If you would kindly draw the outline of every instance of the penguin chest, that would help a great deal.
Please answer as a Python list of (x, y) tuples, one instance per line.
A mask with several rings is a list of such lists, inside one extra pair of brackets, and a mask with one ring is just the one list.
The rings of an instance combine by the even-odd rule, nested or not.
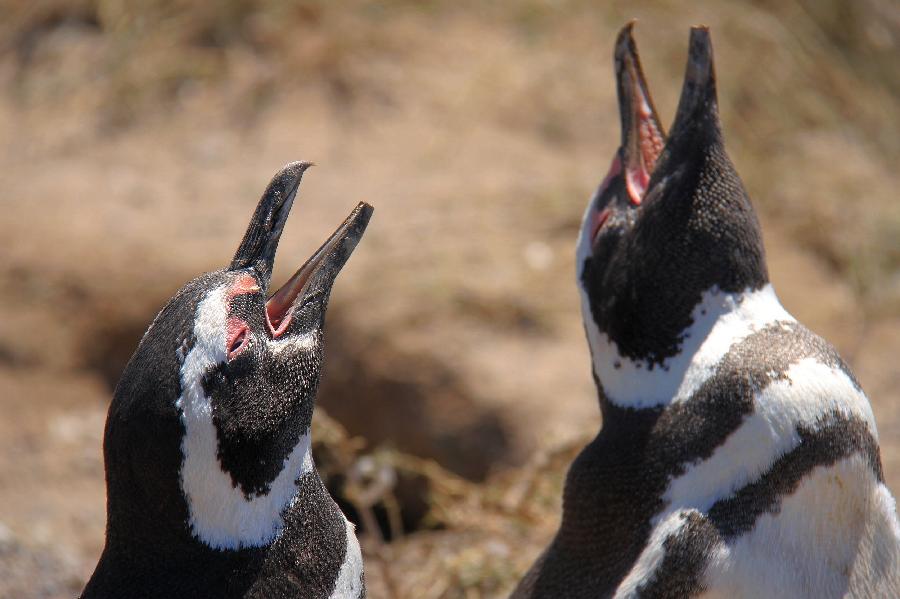
[(889, 492), (875, 477), (863, 456), (856, 454), (840, 460), (832, 465), (818, 467), (805, 476), (793, 493), (781, 499), (778, 510), (761, 515), (747, 533), (733, 539), (723, 539), (711, 550), (707, 566), (701, 578), (709, 597), (743, 596), (764, 597), (900, 597), (900, 557), (896, 516)]
[(661, 508), (651, 519), (652, 530), (641, 553), (615, 595), (621, 597), (683, 589), (686, 596), (817, 597), (866, 596), (896, 596), (900, 577), (900, 535), (893, 501), (883, 482), (875, 425), (869, 403), (852, 374), (830, 346), (795, 322), (774, 322), (732, 345), (710, 376), (686, 400), (666, 406), (653, 426), (648, 453), (666, 482), (660, 488)]

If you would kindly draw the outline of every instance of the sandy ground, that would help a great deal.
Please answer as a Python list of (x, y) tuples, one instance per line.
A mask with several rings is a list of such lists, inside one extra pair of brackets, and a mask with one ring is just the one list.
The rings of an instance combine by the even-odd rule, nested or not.
[[(329, 316), (328, 364), (320, 405), (371, 448), (389, 447), (434, 460), (487, 492), (556, 447), (575, 446), (600, 427), (574, 286), (573, 247), (583, 206), (617, 145), (615, 99), (609, 53), (615, 30), (630, 14), (613, 9), (589, 22), (573, 18), (535, 34), (526, 25), (456, 12), (401, 13), (384, 23), (375, 51), (349, 50), (334, 68), (337, 79), (271, 67), (272, 58), (234, 51), (226, 81), (185, 87), (170, 101), (116, 127), (105, 121), (107, 96), (92, 89), (91, 60), (110, 51), (102, 37), (79, 24), (48, 30), (25, 71), (12, 51), (0, 65), (0, 174), (0, 377), (0, 597), (63, 597), (78, 592), (100, 553), (105, 518), (101, 440), (106, 407), (118, 374), (156, 310), (186, 279), (228, 261), (264, 184), (281, 164), (296, 159), (313, 160), (282, 242), (274, 281), (285, 279), (360, 199), (377, 206), (365, 240), (339, 279)], [(712, 18), (729, 146), (762, 215), (772, 280), (787, 310), (838, 347), (870, 395), (879, 427), (887, 483), (900, 493), (900, 320), (898, 271), (872, 260), (848, 269), (845, 256), (891, 255), (899, 249), (874, 244), (896, 218), (895, 191), (900, 182), (886, 150), (867, 136), (866, 112), (835, 126), (813, 116), (803, 124), (779, 114), (777, 76), (768, 65), (747, 63), (725, 34), (737, 26), (729, 8)], [(489, 539), (468, 529), (419, 532), (385, 548), (368, 541), (372, 595), (453, 597), (502, 595), (553, 530), (553, 504), (532, 528)], [(690, 14), (674, 18), (644, 8), (637, 36), (663, 119), (674, 113)], [(459, 577), (415, 596), (396, 580), (406, 563), (423, 555), (428, 568), (442, 569), (450, 554)], [(807, 56), (789, 44), (790, 69), (802, 74)], [(819, 82), (800, 78), (798, 94), (817, 98)], [(485, 564), (502, 571), (495, 586), (486, 583)], [(741, 32), (767, 21), (754, 13)], [(558, 482), (565, 460), (547, 477)], [(748, 86), (747, 77), (757, 77), (762, 91)]]

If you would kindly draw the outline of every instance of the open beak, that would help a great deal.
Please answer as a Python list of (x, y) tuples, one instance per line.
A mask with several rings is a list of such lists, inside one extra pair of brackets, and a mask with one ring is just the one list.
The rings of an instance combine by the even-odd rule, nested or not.
[(666, 141), (664, 131), (661, 125), (642, 70), (635, 41), (632, 36), (633, 21), (624, 26), (617, 38), (614, 57), (616, 72), (622, 138), (621, 142), (622, 156), (626, 186), (631, 202), (636, 205), (640, 204), (646, 192), (653, 169)]
[[(373, 211), (372, 206), (361, 202), (330, 237), (284, 285), (270, 296), (265, 307), (267, 322), (273, 337), (278, 337), (288, 330), (295, 307), (312, 296), (323, 296), (326, 301), (334, 280), (361, 238)], [(253, 269), (264, 292), (269, 288), (277, 247), (304, 172), (313, 164), (308, 162), (293, 162), (283, 167), (271, 180), (257, 206), (242, 241), (235, 254), (229, 270)]]
[(289, 329), (295, 308), (314, 296), (319, 296), (326, 302), (335, 279), (360, 240), (374, 210), (371, 205), (360, 202), (331, 236), (281, 288), (271, 295), (266, 304), (266, 315), (271, 334), (276, 339)]

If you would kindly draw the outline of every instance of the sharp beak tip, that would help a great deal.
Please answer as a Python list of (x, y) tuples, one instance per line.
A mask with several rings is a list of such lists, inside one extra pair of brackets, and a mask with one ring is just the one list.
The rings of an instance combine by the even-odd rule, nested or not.
[(359, 202), (357, 209), (367, 220), (370, 218), (374, 211), (374, 206), (365, 202)]
[(615, 47), (615, 53), (617, 60), (634, 46), (633, 30), (636, 20), (631, 20), (622, 27), (617, 37)]
[(639, 70), (639, 61), (636, 43), (633, 34), (633, 27), (635, 22), (631, 21), (624, 26), (620, 31), (617, 37), (614, 49), (614, 60), (618, 76), (622, 76), (624, 71), (626, 74), (636, 66)]
[(690, 33), (688, 66), (686, 76), (686, 81), (692, 81), (697, 85), (705, 86), (714, 81), (713, 60), (713, 53), (709, 28), (705, 26), (691, 27)]
[(354, 246), (361, 239), (368, 225), (374, 210), (373, 206), (365, 202), (359, 202), (349, 217), (347, 236), (355, 238)]
[(293, 192), (299, 184), (305, 171), (314, 165), (314, 162), (304, 161), (295, 161), (287, 164), (280, 169), (271, 180), (270, 189), (277, 190), (286, 193)]
[(283, 166), (279, 173), (290, 172), (296, 172), (301, 173), (310, 167), (315, 166), (315, 163), (308, 161), (292, 161)]

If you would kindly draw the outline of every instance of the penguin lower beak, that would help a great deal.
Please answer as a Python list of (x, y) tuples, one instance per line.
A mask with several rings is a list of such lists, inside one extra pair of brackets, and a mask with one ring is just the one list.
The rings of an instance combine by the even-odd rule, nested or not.
[(239, 270), (252, 267), (256, 272), (263, 287), (268, 286), (273, 269), (275, 256), (280, 237), (297, 193), (303, 173), (313, 164), (309, 162), (294, 162), (286, 165), (274, 176), (263, 194), (251, 219), (242, 241), (233, 258), (229, 270)]
[(373, 207), (361, 201), (329, 238), (286, 283), (269, 298), (265, 306), (267, 321), (273, 339), (281, 336), (289, 329), (294, 308), (313, 295), (322, 295), (326, 300), (335, 279), (362, 237), (373, 212)]
[(621, 150), (627, 191), (631, 201), (635, 206), (640, 204), (646, 192), (652, 172), (665, 143), (665, 134), (652, 101), (642, 69), (632, 32), (634, 20), (623, 27), (617, 38), (614, 57), (621, 126)]

